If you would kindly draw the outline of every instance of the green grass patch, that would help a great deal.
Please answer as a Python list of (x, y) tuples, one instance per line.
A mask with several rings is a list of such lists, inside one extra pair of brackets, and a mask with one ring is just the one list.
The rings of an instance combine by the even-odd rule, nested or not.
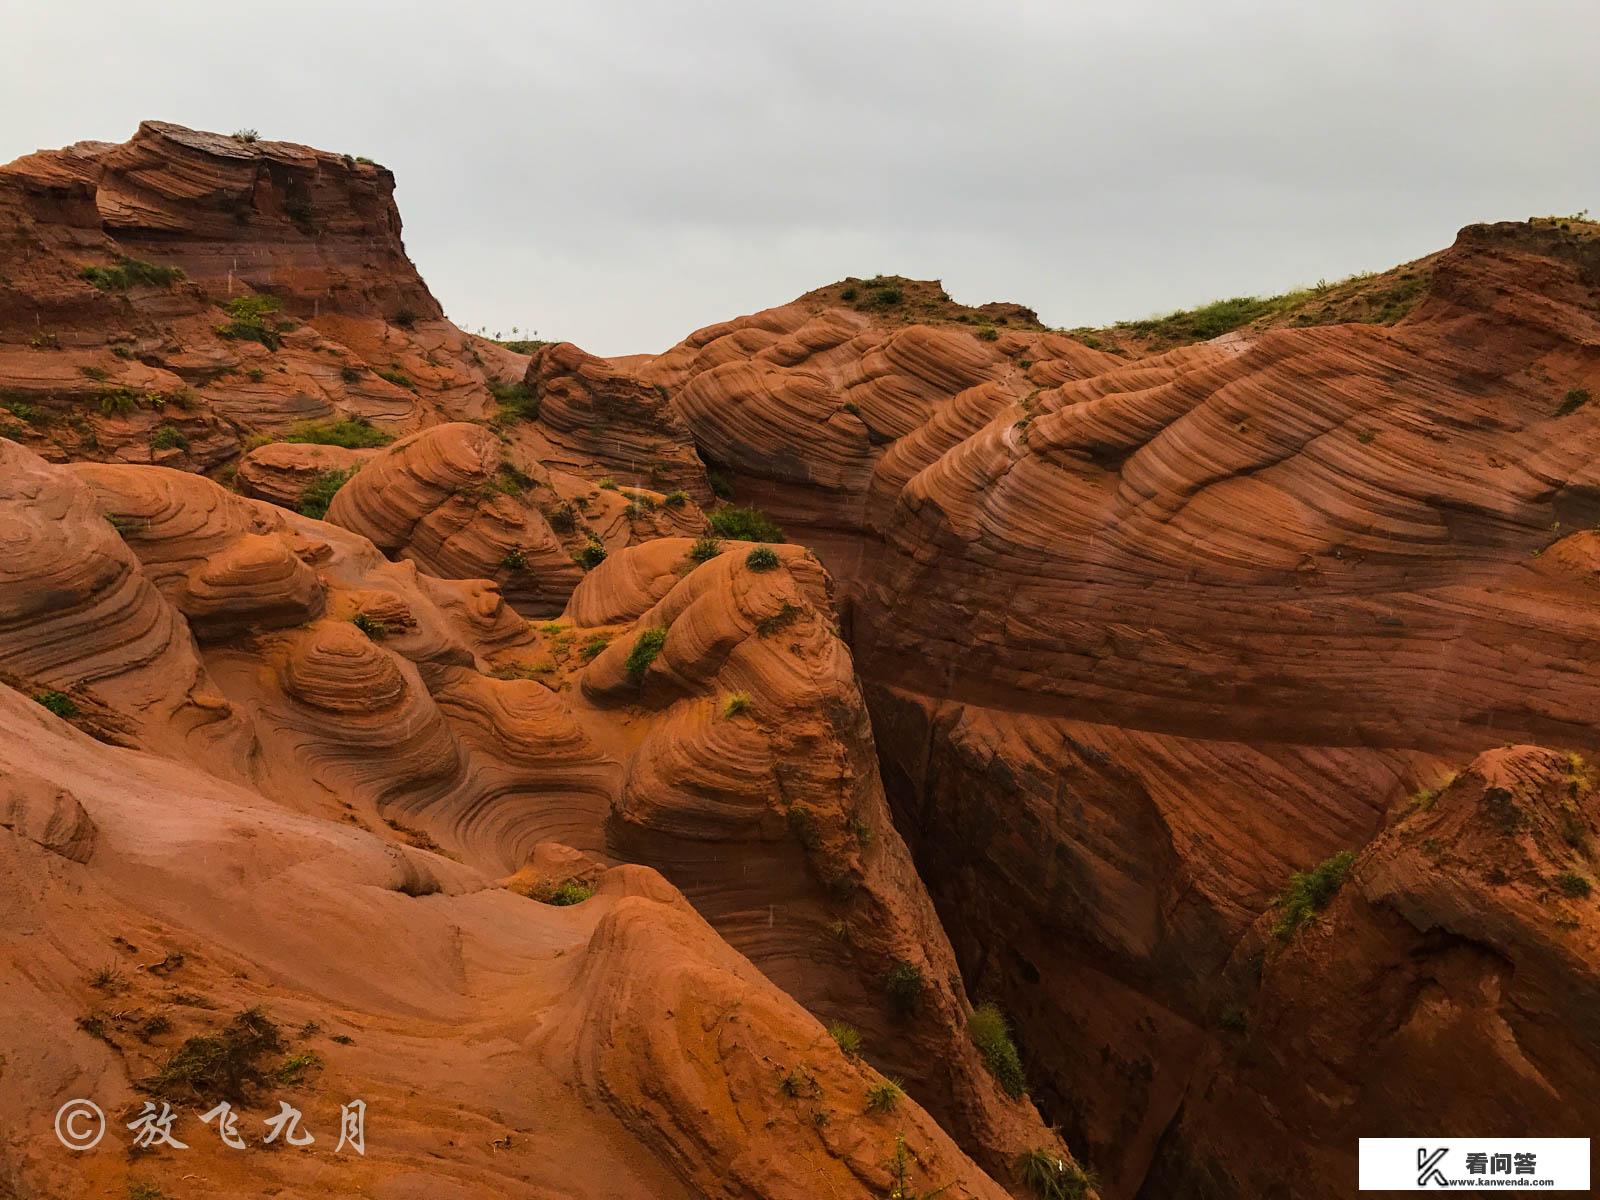
[(1017, 1174), (1032, 1194), (1042, 1200), (1082, 1200), (1099, 1186), (1093, 1174), (1074, 1163), (1062, 1159), (1056, 1151), (1046, 1148), (1035, 1148), (1020, 1155), (1017, 1161)]
[(284, 1050), (284, 1043), (277, 1026), (256, 1007), (237, 1014), (220, 1032), (188, 1038), (154, 1075), (140, 1082), (141, 1090), (170, 1100), (227, 1101), (237, 1104), (247, 1103), (253, 1090), (270, 1082), (263, 1059)]
[(692, 561), (703, 563), (718, 556), (722, 550), (722, 545), (720, 539), (712, 537), (703, 537), (695, 540), (688, 552), (688, 556)]
[(130, 257), (120, 256), (114, 266), (91, 266), (81, 269), (80, 276), (102, 291), (125, 291), (140, 285), (168, 287), (186, 278), (184, 273), (180, 268), (159, 266)]
[(1569, 415), (1586, 405), (1592, 397), (1586, 388), (1576, 387), (1568, 390), (1555, 412), (1557, 417)]
[(663, 647), (667, 638), (667, 628), (657, 627), (645, 630), (639, 634), (625, 661), (624, 668), (629, 679), (639, 684)]
[(384, 640), (388, 636), (389, 630), (386, 623), (367, 614), (358, 612), (351, 619), (351, 623), (370, 639), (376, 641)]
[(776, 552), (765, 546), (761, 546), (751, 550), (745, 560), (747, 566), (751, 571), (762, 573), (776, 569), (779, 565), (780, 561)]
[(1287, 887), (1273, 903), (1280, 912), (1273, 929), (1274, 934), (1281, 939), (1286, 939), (1324, 908), (1332, 900), (1344, 883), (1355, 859), (1354, 851), (1345, 850), (1332, 856), (1308, 872), (1294, 872)]
[(902, 1088), (895, 1081), (887, 1079), (866, 1088), (866, 1112), (871, 1113), (890, 1113), (895, 1111), (903, 1094)]
[(1555, 877), (1556, 886), (1564, 896), (1574, 899), (1585, 898), (1592, 893), (1592, 884), (1587, 878), (1573, 871), (1567, 871), (1559, 874)]
[(975, 1008), (968, 1018), (968, 1033), (984, 1060), (986, 1065), (1008, 1096), (1018, 1098), (1026, 1091), (1026, 1079), (1021, 1059), (1010, 1033), (1004, 1015), (997, 1006), (991, 1003), (984, 1003)]
[(749, 696), (741, 691), (727, 695), (724, 700), (721, 709), (721, 714), (724, 719), (731, 719), (748, 711), (751, 703)]
[(845, 1056), (852, 1059), (860, 1056), (862, 1040), (860, 1032), (847, 1022), (835, 1021), (827, 1025), (828, 1032)]
[(189, 446), (187, 437), (176, 427), (169, 424), (158, 427), (151, 435), (149, 443), (152, 450), (180, 449), (186, 451)]
[(525, 383), (520, 381), (508, 382), (489, 381), (487, 385), (497, 404), (493, 420), (496, 425), (502, 426), (518, 422), (531, 422), (538, 418), (540, 411), (539, 399)]
[(923, 972), (918, 965), (901, 959), (896, 959), (884, 977), (884, 986), (891, 1009), (896, 1015), (905, 1018), (914, 1015), (920, 1008), (925, 987)]
[(281, 333), (275, 316), (281, 309), (281, 303), (277, 298), (267, 295), (247, 295), (234, 298), (222, 306), (230, 320), (216, 330), (218, 335), (227, 339), (255, 341), (272, 351), (281, 347)]
[(356, 472), (354, 468), (328, 470), (319, 474), (301, 493), (299, 511), (302, 515), (320, 520), (325, 518), (334, 497)]
[(62, 719), (69, 719), (77, 717), (80, 711), (76, 703), (65, 693), (58, 690), (47, 690), (33, 695), (33, 700)]
[(782, 529), (765, 514), (756, 508), (745, 506), (725, 505), (711, 513), (708, 518), (713, 530), (723, 538), (757, 542), (776, 543), (785, 541)]
[(387, 445), (394, 440), (393, 435), (377, 428), (362, 416), (334, 421), (310, 422), (298, 423), (274, 438), (284, 443), (329, 445), (350, 449), (377, 448)]

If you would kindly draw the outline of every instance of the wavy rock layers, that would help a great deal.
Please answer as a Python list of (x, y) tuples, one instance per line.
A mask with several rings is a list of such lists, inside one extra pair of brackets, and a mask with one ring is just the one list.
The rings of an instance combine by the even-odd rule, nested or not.
[(1355, 1139), (1442, 1126), (1479, 1130), (1478, 1136), (1589, 1136), (1600, 1116), (1592, 1083), (1600, 1075), (1597, 958), (1600, 924), (1591, 890), (1594, 839), (1600, 831), (1594, 772), (1578, 757), (1521, 745), (1484, 753), (1432, 802), (1403, 816), (1367, 849), (1322, 917), (1283, 941), (1264, 919), (1236, 952), (1229, 973), (1232, 1030), (1213, 1036), (1179, 1119), (1166, 1138), (1148, 1186), (1166, 1195), (1268, 1194), (1285, 1188), (1310, 1197), (1347, 1195), (1356, 1184)]
[(370, 163), (286, 143), (242, 140), (149, 121), (125, 144), (88, 142), (34, 154), (0, 167), (0, 210), (8, 216), (0, 254), (0, 432), (54, 459), (155, 462), (191, 470), (217, 471), (238, 454), (248, 435), (305, 422), (360, 417), (396, 434), (455, 415), (484, 418), (492, 408), (486, 380), (520, 377), (525, 358), (471, 339), (446, 321), (403, 249), (390, 172)]
[[(974, 990), (999, 997), (1019, 1022), (1035, 1094), (1118, 1195), (1133, 1195), (1154, 1160), (1164, 1187), (1197, 1187), (1213, 1165), (1169, 1154), (1161, 1138), (1203, 1067), (1222, 964), (1290, 873), (1371, 839), (1388, 808), (1468, 755), (1509, 737), (1588, 746), (1599, 648), (1593, 535), (1563, 533), (1595, 523), (1593, 388), (1600, 386), (1600, 243), (1588, 229), (1544, 223), (1469, 228), (1433, 265), (1425, 298), (1400, 325), (1280, 329), (1125, 361), (1056, 335), (1007, 329), (989, 341), (952, 326), (922, 329), (807, 302), (704, 330), (639, 371), (671, 388), (710, 462), (729, 465), (740, 491), (817, 547), (854, 600), (847, 615), (893, 806)], [(864, 448), (840, 437), (844, 394), (872, 432)], [(1279, 1126), (1286, 1141), (1314, 1134)]]
[[(963, 1197), (1005, 1196), (908, 1098), (889, 1116), (864, 1113), (871, 1071), (846, 1059), (817, 1023), (712, 934), (662, 878), (641, 867), (612, 869), (583, 906), (561, 909), (525, 900), (430, 852), (398, 850), (366, 830), (298, 813), (180, 764), (92, 743), (23, 697), (3, 690), (0, 702), (0, 873), (29, 886), (8, 890), (0, 947), (10, 1019), (0, 1031), (0, 1054), (29, 1087), (0, 1089), (8, 1181), (26, 1192), (62, 1196), (127, 1190), (155, 1179), (176, 1200), (323, 1189), (377, 1195), (648, 1197), (835, 1195), (863, 1200), (883, 1194), (900, 1133), (907, 1179)], [(269, 1089), (248, 1089), (238, 1129), (257, 1153), (242, 1155), (203, 1133), (196, 1116), (216, 1095), (204, 1078), (193, 1094), (168, 1093), (161, 1071), (189, 1038), (225, 1034), (230, 1018), (256, 1008), (283, 1043), (256, 1065), (277, 1075)], [(39, 1113), (82, 1094), (86, 1081), (107, 1113), (135, 1112), (148, 1087), (174, 1096), (184, 1171), (164, 1173), (160, 1158), (124, 1156), (120, 1121), (112, 1120), (106, 1152), (67, 1156)], [(288, 1099), (305, 1114), (301, 1128), (331, 1149), (341, 1105), (355, 1095), (367, 1103), (368, 1154), (259, 1153), (267, 1097)], [(781, 1089), (785, 1070), (806, 1084), (803, 1100)]]
[(439, 317), (442, 312), (400, 247), (400, 217), (393, 201), (394, 176), (381, 166), (287, 142), (251, 140), (191, 130), (164, 122), (146, 121), (126, 144), (87, 142), (21, 159), (14, 168), (63, 179), (75, 177), (94, 186), (96, 207), (105, 230), (132, 253), (177, 265), (209, 292), (228, 292), (236, 279), (280, 296), (318, 296), (326, 309), (375, 316), (408, 309), (417, 317)]
[(1074, 378), (1118, 360), (1062, 336), (1011, 330), (988, 341), (962, 325), (884, 325), (870, 314), (804, 300), (697, 331), (677, 347), (637, 368), (641, 378), (667, 387), (705, 456), (731, 473), (743, 497), (781, 509), (789, 521), (826, 530), (860, 530), (867, 522), (865, 501), (886, 446), (923, 428), (960, 394), (990, 383), (990, 393), (1019, 398), (1042, 380)]
[(591, 463), (625, 483), (663, 493), (682, 491), (697, 504), (709, 504), (711, 493), (690, 432), (664, 388), (649, 386), (603, 359), (589, 355), (569, 342), (540, 347), (529, 360), (524, 383), (539, 404), (539, 423), (555, 445), (578, 455), (579, 463)]
[[(684, 904), (666, 910), (650, 893), (621, 896), (596, 926), (573, 986), (594, 1000), (586, 1006), (571, 1005), (547, 1050), (558, 1062), (571, 1063), (583, 1093), (600, 1099), (665, 1162), (672, 1163), (699, 1196), (801, 1199), (820, 1195), (875, 1196), (891, 1194), (896, 1186), (956, 1196), (1004, 1198), (1007, 1192), (982, 1178), (944, 1132), (921, 1112), (867, 1113), (866, 1090), (883, 1080), (873, 1069), (841, 1055), (822, 1026), (729, 948)], [(652, 873), (615, 874), (601, 891), (663, 887)], [(898, 1138), (906, 1147), (904, 1176), (895, 1173)]]
[(329, 520), (370, 538), (385, 554), (413, 560), (427, 573), (444, 578), (494, 578), (532, 614), (557, 612), (584, 573), (541, 512), (537, 499), (552, 508), (559, 499), (547, 476), (527, 475), (503, 462), (500, 443), (489, 430), (476, 425), (454, 424), (431, 428), (384, 451), (339, 491), (329, 509)]
[(611, 734), (631, 746), (609, 833), (615, 852), (658, 867), (683, 890), (714, 927), (774, 981), (824, 1019), (843, 1020), (859, 1029), (867, 1058), (887, 1073), (895, 1074), (994, 1170), (1008, 1171), (1017, 1154), (1041, 1144), (1044, 1135), (1030, 1106), (1005, 1098), (965, 1035), (968, 1004), (953, 982), (956, 963), (887, 812), (873, 757), (871, 730), (846, 650), (831, 628), (830, 582), (810, 555), (794, 547), (771, 547), (769, 567), (747, 543), (724, 543), (719, 554), (696, 567), (687, 541), (662, 540), (609, 559), (580, 586), (566, 615), (625, 625), (580, 673), (582, 692), (614, 723), (635, 726), (628, 709), (644, 708), (643, 727)]
[(228, 707), (209, 682), (187, 625), (142, 571), (88, 487), (14, 444), (0, 439), (0, 671), (28, 694), (61, 693), (92, 724), (113, 708), (121, 719), (111, 729), (134, 728), (152, 744), (181, 746), (188, 732), (227, 721)]

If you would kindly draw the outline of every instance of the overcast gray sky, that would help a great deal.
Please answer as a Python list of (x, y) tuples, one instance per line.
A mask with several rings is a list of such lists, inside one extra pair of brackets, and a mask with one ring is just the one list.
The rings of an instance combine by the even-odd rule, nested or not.
[(160, 2), (15, 1), (1, 15), (0, 160), (85, 138), (124, 140), (145, 117), (227, 132), (237, 128), (377, 159), (395, 171), (409, 252), (452, 318), (464, 326), (533, 329), (607, 355), (662, 349), (698, 326), (777, 303), (842, 276), (891, 273), (940, 278), (959, 301), (1023, 301), (1053, 325), (1096, 324), (1388, 266), (1444, 246), (1466, 222), (1600, 207), (1600, 5), (1593, 0), (1328, 0), (1324, 2), (935, 0), (440, 2), (274, 0), (266, 6), (180, 0)]

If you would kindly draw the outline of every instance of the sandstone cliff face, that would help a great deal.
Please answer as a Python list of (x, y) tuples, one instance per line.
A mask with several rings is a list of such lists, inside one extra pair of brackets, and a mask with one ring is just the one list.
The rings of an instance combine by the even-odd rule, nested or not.
[(1590, 227), (1541, 223), (1470, 228), (1428, 267), (1426, 292), (1400, 323), (1254, 330), (1129, 361), (1056, 335), (909, 324), (816, 298), (703, 331), (639, 371), (667, 383), (711, 460), (818, 551), (840, 578), (892, 807), (953, 940), (969, 988), (999, 997), (1019, 1021), (1037, 1098), (1119, 1195), (1136, 1192), (1162, 1146), (1161, 1187), (1226, 1178), (1232, 1160), (1186, 1159), (1174, 1117), (1205, 1065), (1224, 963), (1291, 872), (1371, 840), (1389, 808), (1469, 754), (1510, 737), (1587, 746), (1595, 649), (1590, 534), (1563, 534), (1593, 522), (1587, 396), (1600, 380), (1596, 318), (1600, 244)]
[[(960, 306), (934, 282), (853, 279), (695, 333), (661, 356), (605, 361), (563, 342), (522, 354), (455, 329), (405, 256), (389, 172), (345, 155), (147, 123), (124, 145), (85, 143), (0, 166), (0, 782), (7, 928), (49, 931), (47, 946), (0, 938), (16, 1005), (0, 1088), (14, 1178), (46, 1194), (128, 1188), (122, 1157), (61, 1160), (28, 1106), (92, 1076), (126, 1102), (224, 1014), (260, 1003), (320, 1065), (288, 1073), (308, 1101), (359, 1093), (385, 1101), (393, 1154), (322, 1175), (272, 1155), (267, 1186), (414, 1195), (840, 1196), (1029, 1194), (1024, 1155), (1073, 1192), (1093, 1192), (1065, 1147), (1099, 1170), (1104, 1196), (1344, 1195), (1358, 1135), (1440, 1128), (1584, 1132), (1593, 1090), (1592, 773), (1600, 503), (1591, 444), (1600, 425), (1600, 236), (1582, 221), (1469, 227), (1450, 250), (1199, 343), (1176, 320), (1106, 332), (1054, 333), (1019, 305)], [(1009, 1095), (967, 1028), (976, 1001), (998, 1003), (1021, 1045), (1028, 1097)], [(1293, 873), (1361, 850), (1326, 908), (1285, 933), (1276, 898)], [(771, 513), (799, 545), (709, 537), (728, 492)], [(194, 1195), (258, 1195), (261, 1183), (213, 1148)], [(1491, 1060), (1510, 1083), (1494, 1096), (1463, 1085), (1467, 1062)]]

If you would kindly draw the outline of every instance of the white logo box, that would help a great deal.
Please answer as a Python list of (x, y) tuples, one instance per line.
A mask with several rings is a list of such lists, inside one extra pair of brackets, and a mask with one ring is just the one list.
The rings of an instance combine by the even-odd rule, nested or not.
[(1359, 1189), (1432, 1191), (1492, 1189), (1504, 1193), (1590, 1190), (1590, 1138), (1495, 1138), (1413, 1137), (1409, 1138), (1359, 1138)]

